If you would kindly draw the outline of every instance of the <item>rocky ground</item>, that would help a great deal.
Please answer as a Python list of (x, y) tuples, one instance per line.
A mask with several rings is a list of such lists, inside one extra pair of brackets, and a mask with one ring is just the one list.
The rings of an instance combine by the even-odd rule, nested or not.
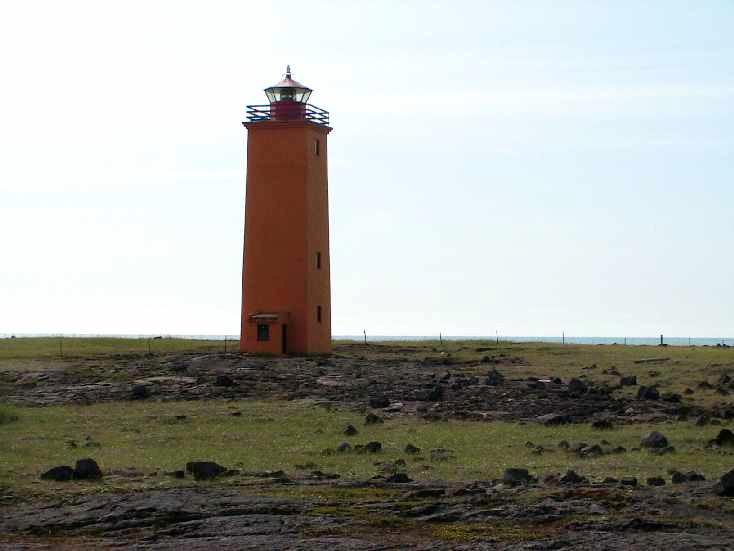
[[(262, 473), (227, 484), (227, 468), (193, 465), (179, 476), (191, 482), (180, 487), (118, 492), (95, 492), (94, 479), (104, 475), (89, 464), (63, 471), (80, 492), (56, 497), (0, 494), (0, 549), (66, 549), (120, 547), (135, 549), (534, 549), (734, 549), (734, 477), (705, 481), (693, 473), (671, 473), (666, 481), (624, 479), (589, 482), (582, 472), (538, 479), (518, 466), (497, 480), (453, 482), (418, 482), (399, 476), (347, 482), (323, 474), (292, 478), (282, 473)], [(507, 420), (553, 425), (578, 423), (625, 424), (701, 419), (701, 424), (728, 418), (730, 409), (700, 405), (654, 387), (641, 387), (621, 373), (614, 372), (602, 382), (590, 377), (556, 377), (554, 372), (532, 377), (516, 377), (514, 368), (527, 362), (520, 356), (475, 349), (475, 357), (455, 356), (431, 349), (383, 347), (378, 355), (358, 346), (343, 345), (329, 358), (258, 358), (236, 354), (214, 353), (112, 356), (63, 360), (52, 369), (0, 370), (1, 401), (26, 407), (135, 400), (263, 399), (288, 400), (308, 398), (329, 407), (378, 412), (382, 417), (417, 416), (431, 420), (465, 419), (482, 421)], [(651, 441), (650, 447), (666, 450), (666, 445)], [(631, 385), (637, 392), (621, 392)]]

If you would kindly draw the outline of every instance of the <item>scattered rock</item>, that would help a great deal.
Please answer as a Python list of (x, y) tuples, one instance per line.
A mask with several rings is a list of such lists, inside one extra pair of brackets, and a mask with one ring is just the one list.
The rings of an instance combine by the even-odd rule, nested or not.
[(660, 397), (659, 393), (656, 387), (652, 386), (653, 387), (640, 386), (637, 396), (638, 399), (653, 400), (658, 400)]
[(571, 418), (569, 416), (560, 414), (552, 413), (547, 414), (536, 417), (536, 421), (546, 426), (556, 426), (566, 424), (571, 422)]
[(536, 481), (536, 479), (530, 475), (527, 469), (517, 468), (510, 468), (505, 470), (502, 480), (504, 483), (511, 486), (526, 485), (530, 484)]
[(557, 446), (560, 449), (564, 449), (568, 450), (570, 448), (570, 444), (567, 441), (563, 440), (559, 442)]
[(727, 473), (722, 476), (720, 480), (715, 489), (717, 494), (721, 496), (731, 497), (734, 496), (734, 469)]
[(630, 376), (623, 376), (621, 377), (619, 382), (620, 386), (636, 386), (637, 384), (637, 377), (633, 375), (628, 375)]
[(74, 478), (81, 480), (94, 480), (102, 478), (102, 473), (96, 461), (90, 458), (77, 460), (74, 471)]
[(593, 422), (591, 427), (598, 430), (610, 430), (614, 428), (613, 424), (610, 420), (606, 419), (601, 419)]
[(492, 369), (487, 375), (486, 384), (490, 386), (499, 386), (503, 384), (505, 379), (503, 375), (498, 371), (496, 369)]
[(661, 477), (651, 477), (646, 479), (648, 480), (646, 481), (648, 486), (663, 486), (666, 484), (665, 480)]
[(235, 385), (234, 379), (224, 374), (220, 374), (216, 376), (214, 384), (216, 386), (227, 387), (231, 387)]
[(717, 437), (713, 439), (708, 442), (707, 447), (734, 447), (734, 434), (731, 430), (727, 429), (721, 429)]
[(568, 392), (573, 396), (580, 396), (584, 394), (588, 391), (588, 385), (584, 382), (576, 378), (572, 378), (568, 384)]
[(573, 470), (568, 470), (564, 476), (559, 479), (562, 484), (569, 484), (573, 485), (580, 484), (584, 484), (588, 482), (588, 479), (584, 477), (579, 475)]
[(389, 406), (390, 402), (388, 398), (384, 396), (371, 397), (369, 401), (369, 405), (371, 408), (380, 409)]
[(63, 481), (68, 481), (74, 479), (74, 469), (69, 466), (56, 466), (41, 474), (40, 478), (44, 480)]
[(226, 472), (228, 470), (217, 463), (209, 461), (199, 461), (195, 462), (190, 462), (186, 464), (186, 471), (192, 474), (196, 480), (207, 480), (212, 479)]
[(645, 448), (650, 448), (659, 449), (668, 447), (668, 441), (666, 437), (661, 433), (657, 431), (653, 431), (642, 438), (641, 442), (641, 446)]
[(358, 430), (353, 425), (349, 424), (345, 428), (343, 432), (345, 436), (353, 436), (357, 434), (358, 434)]
[(633, 487), (637, 486), (638, 482), (636, 478), (634, 477), (625, 477), (620, 480), (620, 485), (625, 486), (629, 486)]
[(342, 442), (336, 449), (337, 454), (338, 453), (348, 453), (352, 451), (352, 446), (347, 442)]
[(395, 473), (390, 476), (386, 480), (386, 482), (391, 483), (400, 483), (400, 484), (413, 482), (413, 480), (409, 478), (406, 473), (398, 472), (400, 473)]
[(413, 455), (420, 453), (421, 449), (415, 446), (410, 443), (408, 443), (405, 448), (404, 451), (405, 453)]
[(132, 387), (131, 398), (135, 400), (145, 399), (150, 396), (150, 391), (147, 386), (143, 384), (137, 384)]
[(372, 453), (377, 453), (381, 451), (382, 451), (382, 445), (381, 443), (376, 441), (371, 441), (373, 442), (368, 442), (364, 447), (367, 452)]

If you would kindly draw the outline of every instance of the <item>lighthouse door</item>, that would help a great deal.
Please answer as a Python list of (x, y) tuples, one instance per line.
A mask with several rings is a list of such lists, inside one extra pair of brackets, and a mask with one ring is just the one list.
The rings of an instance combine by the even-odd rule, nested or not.
[(282, 326), (282, 330), (281, 334), (282, 338), (282, 352), (283, 354), (287, 354), (287, 324), (283, 324)]

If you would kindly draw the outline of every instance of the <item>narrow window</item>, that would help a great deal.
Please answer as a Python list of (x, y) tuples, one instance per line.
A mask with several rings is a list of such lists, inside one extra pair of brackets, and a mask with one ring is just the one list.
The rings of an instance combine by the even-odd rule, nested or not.
[(320, 323), (322, 322), (322, 309), (321, 305), (318, 305), (316, 315), (317, 313), (317, 322)]
[(316, 139), (314, 142), (314, 153), (316, 156), (320, 156), (320, 140)]
[(269, 341), (270, 339), (269, 324), (257, 324), (257, 341)]
[(316, 269), (320, 270), (321, 268), (321, 252), (317, 252), (316, 255)]

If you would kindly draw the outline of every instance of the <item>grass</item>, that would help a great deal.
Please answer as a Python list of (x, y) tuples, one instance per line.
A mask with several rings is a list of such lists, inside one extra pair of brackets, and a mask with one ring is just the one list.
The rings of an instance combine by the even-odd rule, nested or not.
[[(224, 351), (224, 341), (189, 339), (167, 338), (158, 339), (136, 338), (93, 337), (87, 338), (53, 337), (27, 337), (29, 338), (0, 339), (0, 362), (7, 360), (44, 360), (60, 358), (86, 358), (92, 356), (109, 356), (117, 354), (147, 354), (149, 349), (154, 353)], [(233, 352), (237, 343), (230, 340), (227, 348)]]
[[(733, 456), (702, 449), (707, 441), (716, 435), (718, 427), (700, 428), (686, 422), (652, 426), (634, 425), (600, 433), (585, 426), (544, 427), (532, 424), (467, 422), (461, 421), (430, 423), (414, 418), (402, 418), (380, 425), (364, 426), (356, 414), (345, 411), (330, 411), (308, 402), (204, 401), (200, 402), (125, 402), (78, 406), (3, 409), (18, 420), (0, 425), (0, 485), (22, 492), (52, 492), (58, 485), (37, 480), (40, 473), (55, 465), (72, 464), (81, 457), (94, 457), (108, 474), (132, 468), (149, 476), (133, 481), (146, 486), (175, 483), (161, 472), (183, 468), (188, 460), (214, 460), (226, 466), (247, 471), (283, 470), (290, 474), (298, 473), (297, 465), (313, 464), (322, 471), (339, 473), (343, 478), (363, 480), (379, 472), (375, 462), (405, 459), (409, 475), (414, 479), (470, 480), (499, 478), (507, 467), (523, 467), (538, 475), (571, 469), (593, 478), (632, 476), (666, 476), (667, 469), (696, 470), (714, 479), (730, 469)], [(630, 449), (638, 445), (641, 436), (650, 430), (662, 430), (678, 452), (658, 457), (642, 451), (585, 460), (560, 450), (537, 456), (526, 445), (527, 440), (551, 449), (560, 441), (596, 443), (603, 439)], [(363, 443), (373, 440), (381, 441), (385, 450), (379, 454), (322, 455), (322, 449), (336, 447), (340, 442)], [(404, 454), (403, 448), (409, 442), (425, 450), (442, 447), (453, 450), (456, 460), (434, 463), (426, 452), (417, 458)], [(347, 422), (356, 425), (360, 433), (348, 439), (341, 433)], [(107, 476), (105, 484), (126, 486), (126, 478)], [(240, 418), (230, 415), (234, 410), (242, 412)], [(76, 485), (59, 486), (77, 491)]]

